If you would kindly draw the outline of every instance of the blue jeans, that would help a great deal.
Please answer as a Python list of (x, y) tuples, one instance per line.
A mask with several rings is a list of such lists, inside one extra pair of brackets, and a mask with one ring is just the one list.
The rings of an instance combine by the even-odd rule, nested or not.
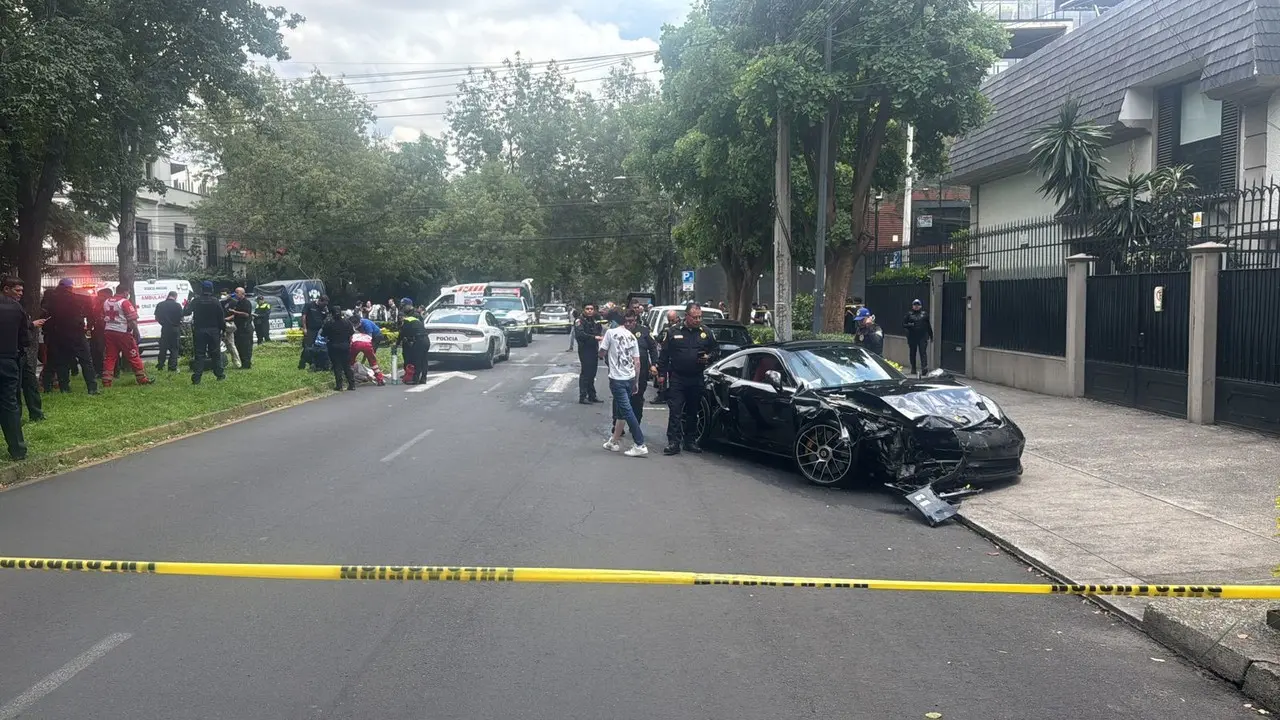
[(635, 445), (645, 445), (644, 435), (631, 404), (631, 392), (634, 380), (615, 380), (611, 378), (609, 383), (614, 405), (614, 416), (626, 421)]

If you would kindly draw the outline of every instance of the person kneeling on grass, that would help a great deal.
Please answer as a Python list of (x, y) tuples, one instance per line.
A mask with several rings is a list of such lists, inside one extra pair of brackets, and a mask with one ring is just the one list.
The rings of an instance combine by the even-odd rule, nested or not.
[(637, 314), (629, 309), (623, 318), (623, 324), (610, 329), (604, 334), (599, 351), (601, 358), (607, 360), (610, 390), (613, 398), (615, 422), (612, 436), (602, 445), (605, 449), (615, 452), (621, 450), (620, 441), (625, 426), (630, 430), (634, 445), (624, 453), (631, 457), (642, 457), (648, 454), (643, 432), (631, 403), (632, 396), (638, 394), (641, 365), (639, 345), (635, 333)]

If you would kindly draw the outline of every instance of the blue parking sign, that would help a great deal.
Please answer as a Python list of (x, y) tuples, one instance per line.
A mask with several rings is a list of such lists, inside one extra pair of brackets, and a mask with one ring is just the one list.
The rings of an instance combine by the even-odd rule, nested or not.
[(691, 283), (695, 282), (695, 271), (691, 270), (682, 271), (682, 283)]

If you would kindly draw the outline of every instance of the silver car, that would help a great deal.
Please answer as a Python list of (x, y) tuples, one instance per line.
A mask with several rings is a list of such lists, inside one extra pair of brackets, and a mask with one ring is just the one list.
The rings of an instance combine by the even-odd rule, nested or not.
[(572, 317), (569, 307), (564, 304), (552, 304), (543, 305), (539, 314), (539, 331), (549, 333), (570, 332), (573, 325)]

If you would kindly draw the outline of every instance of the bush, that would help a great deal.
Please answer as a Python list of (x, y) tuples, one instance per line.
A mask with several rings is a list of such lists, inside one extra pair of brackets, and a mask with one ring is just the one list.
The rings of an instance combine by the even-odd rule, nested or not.
[(792, 311), (792, 327), (793, 333), (804, 332), (811, 332), (813, 318), (815, 310), (815, 298), (813, 293), (794, 295)]
[[(922, 282), (929, 282), (933, 265), (908, 265), (895, 268), (886, 268), (875, 273), (867, 282), (874, 284), (892, 284)], [(948, 270), (947, 281), (965, 280), (964, 260), (957, 259), (947, 262), (945, 266)]]

